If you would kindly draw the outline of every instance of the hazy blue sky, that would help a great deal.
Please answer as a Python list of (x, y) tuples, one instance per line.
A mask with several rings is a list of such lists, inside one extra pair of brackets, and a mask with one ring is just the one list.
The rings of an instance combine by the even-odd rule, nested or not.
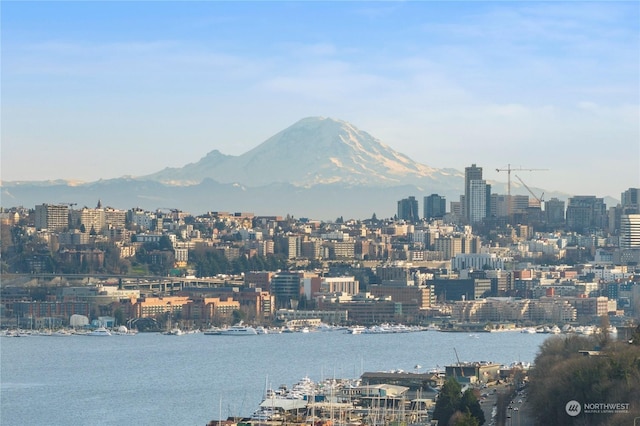
[(325, 116), (346, 120), (420, 163), (435, 167), (462, 169), (474, 162), (485, 169), (485, 178), (506, 181), (506, 174), (495, 172), (496, 167), (548, 168), (546, 172), (523, 172), (519, 174), (529, 185), (581, 195), (618, 196), (627, 188), (640, 186), (640, 2), (145, 2), (1, 2), (2, 53), (2, 180), (80, 179), (85, 181), (151, 173), (168, 166), (177, 167), (196, 161), (213, 149), (239, 156), (300, 119), (309, 116)]

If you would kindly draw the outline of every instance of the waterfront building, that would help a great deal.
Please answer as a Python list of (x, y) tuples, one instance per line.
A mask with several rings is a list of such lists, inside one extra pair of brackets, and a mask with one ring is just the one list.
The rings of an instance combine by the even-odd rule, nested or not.
[(190, 298), (185, 296), (170, 296), (166, 297), (147, 297), (138, 299), (130, 305), (130, 317), (135, 318), (153, 317), (167, 313), (169, 313), (173, 316), (177, 313), (182, 311), (183, 306), (190, 302)]
[(296, 308), (301, 296), (303, 290), (302, 283), (301, 274), (297, 272), (287, 272), (283, 271), (276, 274), (272, 277), (271, 284), (271, 292), (275, 297), (276, 308)]
[(467, 383), (484, 383), (497, 380), (500, 378), (500, 373), (501, 365), (489, 362), (469, 362), (465, 363), (458, 363), (454, 365), (445, 366), (445, 378), (453, 377), (460, 382)]
[(463, 300), (474, 300), (479, 299), (491, 293), (491, 279), (435, 279), (426, 281), (429, 285), (433, 285), (436, 296), (438, 300), (454, 301)]
[(608, 314), (609, 310), (609, 301), (607, 297), (603, 296), (597, 297), (584, 297), (568, 298), (568, 302), (576, 309), (577, 320), (586, 319), (592, 319)]
[(320, 282), (320, 291), (323, 293), (343, 293), (353, 295), (357, 295), (360, 291), (359, 283), (354, 276), (344, 276), (342, 277), (317, 277)]
[(374, 297), (385, 298), (390, 297), (392, 301), (401, 303), (404, 305), (410, 305), (417, 304), (418, 309), (427, 309), (433, 305), (435, 305), (435, 293), (432, 286), (425, 285), (421, 286), (409, 285), (372, 285), (368, 287), (370, 292)]
[(318, 319), (325, 324), (345, 324), (349, 319), (348, 311), (346, 309), (326, 310), (306, 310), (278, 309), (275, 314), (277, 319), (288, 323), (299, 320), (304, 321), (308, 321), (314, 319)]

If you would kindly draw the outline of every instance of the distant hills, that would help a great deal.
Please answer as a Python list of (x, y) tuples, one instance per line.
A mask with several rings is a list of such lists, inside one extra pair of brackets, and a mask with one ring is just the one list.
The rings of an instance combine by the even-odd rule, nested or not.
[[(321, 117), (309, 117), (299, 121), (268, 139), (251, 150), (239, 156), (226, 155), (214, 149), (198, 161), (179, 168), (167, 168), (147, 176), (119, 178), (79, 184), (65, 181), (29, 182), (2, 182), (2, 207), (20, 206), (31, 207), (43, 203), (73, 202), (79, 205), (94, 206), (100, 198), (104, 205), (125, 209), (136, 207), (152, 210), (159, 208), (176, 208), (196, 214), (212, 211), (250, 212), (266, 215), (291, 215), (329, 220), (341, 216), (345, 218), (369, 218), (374, 212), (379, 217), (391, 217), (396, 213), (397, 201), (412, 195), (419, 200), (422, 215), (422, 197), (434, 193), (445, 196), (448, 201), (457, 201), (464, 190), (464, 172), (452, 169), (440, 169), (421, 164), (394, 150), (369, 134), (344, 121)], [(493, 192), (506, 193), (506, 184), (494, 183)], [(512, 181), (512, 193), (527, 193), (522, 189), (518, 190)]]

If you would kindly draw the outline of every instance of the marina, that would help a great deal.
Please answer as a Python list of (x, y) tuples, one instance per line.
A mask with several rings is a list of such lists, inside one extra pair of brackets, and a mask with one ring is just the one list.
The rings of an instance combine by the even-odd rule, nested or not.
[(227, 338), (198, 333), (186, 334), (177, 340), (158, 333), (139, 333), (132, 337), (113, 337), (102, 339), (88, 339), (83, 336), (73, 336), (62, 339), (32, 336), (25, 338), (1, 338), (1, 390), (0, 424), (94, 425), (103, 424), (205, 425), (213, 420), (231, 417), (251, 418), (265, 399), (266, 389), (276, 390), (283, 384), (293, 385), (306, 376), (315, 383), (327, 380), (357, 379), (365, 372), (397, 371), (426, 372), (457, 362), (454, 348), (462, 361), (490, 360), (507, 366), (515, 361), (532, 363), (540, 345), (550, 334), (509, 332), (468, 334), (429, 331), (409, 333), (366, 333), (351, 335), (342, 330), (328, 332), (268, 333), (246, 338)]

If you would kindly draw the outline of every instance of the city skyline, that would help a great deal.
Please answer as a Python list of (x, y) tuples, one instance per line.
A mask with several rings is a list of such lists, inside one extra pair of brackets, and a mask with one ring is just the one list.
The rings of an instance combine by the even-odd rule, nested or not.
[(523, 176), (528, 185), (571, 194), (618, 198), (623, 190), (640, 185), (639, 63), (639, 5), (631, 2), (451, 2), (240, 2), (181, 3), (175, 2), (5, 2), (2, 7), (2, 181), (63, 179), (89, 181), (147, 174), (195, 162), (215, 149), (229, 155), (241, 155), (304, 116), (326, 116), (346, 120), (421, 164), (461, 170), (474, 162), (483, 166), (485, 179), (506, 182), (507, 176), (497, 168), (544, 168), (548, 171)]

